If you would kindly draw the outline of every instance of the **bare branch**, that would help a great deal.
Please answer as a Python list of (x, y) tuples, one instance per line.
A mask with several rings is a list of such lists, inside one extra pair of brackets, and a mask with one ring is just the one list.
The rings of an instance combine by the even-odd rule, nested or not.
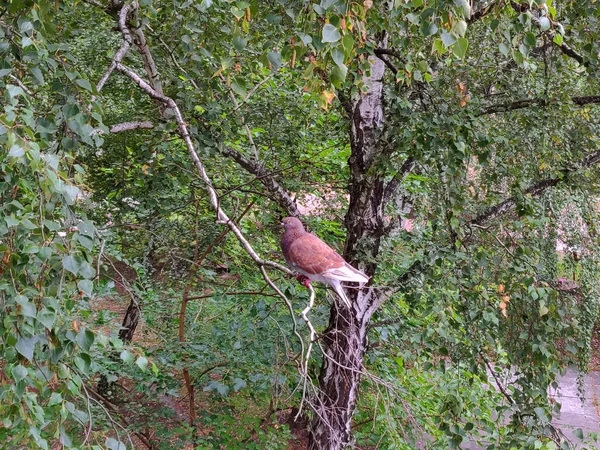
[[(549, 178), (536, 182), (524, 191), (524, 194), (535, 197), (540, 195), (549, 188), (555, 186), (566, 179), (568, 175), (582, 169), (588, 168), (600, 162), (600, 150), (591, 153), (562, 171), (562, 177)], [(494, 206), (489, 208), (471, 221), (471, 225), (483, 225), (513, 209), (517, 205), (517, 200), (514, 196)]]
[(399, 60), (400, 62), (404, 62), (405, 60), (401, 54), (400, 53), (393, 49), (381, 48), (377, 48), (373, 51), (376, 56), (387, 55), (392, 56)]
[(560, 49), (562, 53), (574, 59), (580, 64), (584, 66), (589, 66), (589, 61), (585, 61), (583, 57), (565, 43), (560, 44), (562, 45), (557, 45), (559, 49)]
[(317, 338), (317, 333), (307, 315), (314, 306), (315, 296), (314, 290), (310, 284), (308, 284), (309, 293), (309, 301), (305, 309), (300, 314), (310, 331), (308, 346), (304, 358), (303, 367), (301, 364), (301, 375), (303, 378), (304, 382), (302, 398), (295, 420), (297, 420), (301, 415), (303, 405), (306, 398), (307, 387), (307, 383), (309, 379), (308, 368), (311, 353), (313, 345)]
[[(556, 99), (552, 99), (534, 98), (532, 99), (524, 99), (491, 106), (479, 114), (481, 116), (495, 113), (506, 112), (525, 108), (536, 105), (544, 107), (559, 101)], [(571, 101), (578, 106), (583, 106), (589, 104), (600, 103), (600, 96), (578, 96), (571, 98)]]
[(534, 98), (536, 99), (524, 99), (511, 102), (504, 103), (492, 106), (486, 109), (478, 115), (486, 115), (501, 112), (505, 112), (520, 109), (526, 108), (535, 105), (539, 105), (544, 106), (548, 104), (548, 100), (544, 99)]
[(21, 80), (14, 75), (10, 73), (9, 77), (18, 84), (19, 87), (21, 87), (25, 93), (31, 96), (35, 95), (34, 94), (28, 87), (23, 84)]
[(111, 125), (109, 129), (110, 133), (117, 133), (139, 129), (154, 129), (154, 124), (150, 121), (134, 121), (132, 122), (125, 122), (113, 125)]
[(219, 152), (234, 161), (247, 171), (255, 176), (267, 189), (280, 206), (286, 210), (289, 215), (297, 217), (301, 215), (295, 202), (290, 195), (261, 164), (248, 158), (238, 151), (230, 147), (224, 146), (219, 146)]
[(580, 106), (584, 106), (584, 105), (596, 103), (600, 103), (600, 96), (588, 96), (584, 97), (573, 97), (572, 100), (574, 103)]
[[(159, 79), (159, 75), (152, 55), (148, 46), (147, 40), (141, 27), (138, 27), (133, 30), (134, 37), (133, 35), (135, 45), (138, 47), (138, 50), (142, 57), (144, 64), (144, 68), (151, 86), (159, 93), (163, 93), (162, 85)], [(135, 20), (138, 21), (137, 14), (137, 7), (133, 13)]]
[(127, 17), (131, 10), (137, 8), (137, 3), (134, 2), (129, 5), (125, 4), (119, 14), (119, 25), (123, 38), (120, 48), (114, 56), (108, 69), (104, 74), (96, 86), (97, 92), (100, 92), (110, 76), (117, 66), (123, 59), (133, 42), (131, 34), (126, 25)]

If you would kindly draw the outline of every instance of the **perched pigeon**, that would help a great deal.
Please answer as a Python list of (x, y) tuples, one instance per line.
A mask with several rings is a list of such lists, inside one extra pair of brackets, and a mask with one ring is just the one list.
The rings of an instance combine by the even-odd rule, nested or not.
[(323, 241), (316, 236), (306, 232), (301, 221), (294, 217), (287, 217), (281, 222), (285, 230), (281, 239), (281, 246), (285, 259), (292, 268), (312, 281), (321, 282), (330, 285), (346, 305), (351, 309), (351, 304), (344, 292), (340, 282), (345, 281), (365, 283), (370, 279), (363, 273), (349, 265), (345, 260)]

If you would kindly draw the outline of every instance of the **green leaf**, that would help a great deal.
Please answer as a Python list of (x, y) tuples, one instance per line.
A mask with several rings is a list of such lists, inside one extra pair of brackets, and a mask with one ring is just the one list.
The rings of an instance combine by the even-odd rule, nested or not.
[(57, 392), (53, 392), (48, 403), (48, 406), (52, 406), (57, 405), (62, 403), (63, 399), (61, 394)]
[(504, 43), (500, 43), (502, 44), (499, 44), (499, 50), (503, 55), (508, 56), (510, 50), (509, 46)]
[(325, 43), (331, 43), (336, 42), (341, 39), (341, 35), (336, 27), (330, 24), (325, 24), (325, 25), (322, 31), (322, 42)]
[[(110, 450), (127, 450), (125, 444), (124, 444), (120, 441), (113, 438), (107, 438), (105, 442), (105, 446)], [(209, 0), (204, 0), (203, 3), (208, 1)]]
[(21, 365), (17, 365), (17, 366), (13, 368), (11, 373), (14, 380), (17, 383), (21, 381), (27, 377), (28, 373), (27, 369), (23, 366)]
[(204, 389), (204, 391), (217, 391), (221, 396), (225, 396), (227, 395), (229, 391), (229, 387), (218, 381), (214, 380), (210, 382), (209, 382), (207, 386)]
[(80, 280), (77, 284), (79, 290), (86, 294), (87, 296), (91, 296), (91, 295), (93, 291), (93, 285), (92, 281), (88, 279), (83, 279), (85, 280)]
[(553, 38), (553, 42), (558, 45), (562, 45), (563, 43), (563, 36), (559, 34), (555, 34)]
[(536, 44), (536, 35), (530, 32), (524, 35), (523, 42), (524, 44), (530, 47), (534, 47)]
[(545, 31), (549, 29), (550, 29), (551, 24), (548, 18), (544, 17), (543, 17), (539, 19), (539, 26), (541, 30), (541, 31)]
[(75, 81), (79, 86), (86, 90), (91, 92), (93, 89), (90, 83), (87, 79), (79, 79)]
[(438, 29), (437, 25), (432, 22), (424, 21), (421, 25), (421, 33), (426, 37), (433, 35), (437, 33)]
[(24, 92), (22, 88), (18, 86), (12, 85), (10, 85), (10, 84), (6, 86), (9, 96), (10, 100), (18, 96), (23, 95), (24, 95)]
[(143, 356), (139, 356), (136, 361), (136, 365), (142, 370), (145, 370), (148, 364), (148, 359)]
[(35, 344), (38, 342), (39, 338), (38, 336), (28, 337), (29, 338), (20, 337), (17, 342), (18, 343), (14, 346), (19, 353), (30, 361), (32, 361), (35, 347)]
[(15, 300), (21, 307), (21, 313), (26, 317), (36, 317), (37, 312), (35, 304), (28, 299), (27, 297), (23, 296), (16, 296)]
[(344, 49), (345, 55), (348, 57), (352, 56), (354, 45), (354, 40), (352, 36), (353, 35), (347, 34), (342, 39), (342, 45)]
[(338, 48), (334, 48), (336, 49), (333, 49), (331, 54), (332, 58), (336, 65), (340, 67), (344, 66), (345, 56), (344, 51), (343, 51)]
[(267, 58), (271, 65), (274, 70), (279, 70), (281, 67), (283, 63), (282, 62), (281, 53), (272, 51), (267, 54)]
[(247, 386), (247, 384), (245, 380), (239, 378), (235, 378), (234, 381), (233, 389), (237, 392)]
[(439, 53), (440, 55), (446, 52), (446, 47), (441, 38), (440, 40), (439, 38), (434, 40), (433, 49)]
[(464, 37), (466, 33), (467, 29), (467, 24), (464, 20), (460, 20), (455, 23), (454, 24), (452, 29), (454, 33), (460, 37)]
[(455, 5), (458, 7), (459, 11), (463, 17), (463, 18), (468, 19), (470, 18), (471, 14), (471, 8), (469, 3), (468, 0), (454, 0)]
[(80, 223), (77, 226), (78, 231), (82, 234), (89, 237), (94, 238), (95, 228), (91, 221), (85, 221)]
[(41, 309), (43, 310), (38, 311), (37, 317), (37, 321), (41, 323), (46, 329), (50, 330), (53, 326), (56, 319), (56, 315), (52, 312), (46, 308)]
[(16, 144), (12, 146), (8, 154), (9, 157), (19, 157), (24, 155), (25, 154), (25, 150)]
[(541, 407), (538, 407), (534, 408), (535, 413), (542, 423), (546, 423), (549, 421), (545, 410)]
[(454, 44), (453, 49), (453, 53), (457, 56), (462, 59), (465, 57), (468, 47), (468, 40), (465, 38), (458, 38), (456, 43)]
[(335, 66), (337, 67), (334, 67), (331, 73), (331, 81), (333, 85), (337, 88), (341, 88), (343, 84), (345, 81), (347, 74), (347, 68), (344, 66), (338, 67), (340, 66)]
[(87, 374), (91, 365), (91, 359), (89, 355), (85, 353), (79, 353), (75, 358), (75, 364), (80, 371), (84, 374)]
[(94, 243), (93, 239), (83, 235), (78, 235), (77, 237), (77, 241), (83, 246), (89, 250), (93, 250)]
[(513, 50), (513, 55), (512, 53), (513, 58), (518, 65), (519, 65), (523, 64), (524, 60), (524, 57), (522, 53), (517, 50)]
[(29, 230), (33, 230), (38, 228), (38, 226), (32, 222), (32, 221), (27, 218), (25, 218), (21, 220), (21, 225), (25, 228)]
[(584, 439), (584, 434), (582, 429), (581, 428), (577, 428), (573, 430), (573, 435), (582, 440)]
[(77, 336), (77, 342), (81, 349), (87, 352), (90, 350), (95, 338), (95, 336), (93, 332), (87, 328), (79, 332)]
[(129, 364), (133, 362), (133, 355), (127, 350), (123, 350), (120, 354), (120, 358), (127, 364)]
[(34, 67), (30, 69), (31, 72), (34, 77), (39, 85), (43, 85), (45, 81), (43, 75), (41, 71), (38, 67)]
[(247, 44), (248, 40), (238, 35), (233, 38), (233, 45), (235, 49), (239, 52), (242, 52), (245, 48)]
[(69, 255), (65, 257), (64, 257), (62, 261), (62, 264), (64, 268), (75, 275), (78, 275), (77, 274), (79, 270), (79, 265), (73, 255)]
[(448, 31), (443, 31), (441, 37), (441, 39), (443, 43), (446, 47), (449, 47), (454, 44), (457, 40), (455, 36), (450, 33), (446, 32)]
[(407, 20), (411, 23), (417, 25), (420, 21), (420, 15), (414, 13), (410, 13), (406, 15)]
[(88, 279), (92, 279), (95, 277), (96, 273), (94, 268), (88, 263), (84, 261), (80, 264), (79, 269), (79, 274), (84, 278)]
[(199, 5), (198, 8), (200, 12), (204, 12), (213, 5), (213, 0), (202, 0)]
[(66, 204), (68, 205), (72, 205), (75, 203), (77, 196), (80, 192), (78, 186), (69, 185), (65, 187), (65, 196), (64, 194)]
[(17, 219), (12, 215), (10, 216), (5, 217), (5, 221), (7, 225), (9, 228), (12, 227), (19, 225), (20, 221)]

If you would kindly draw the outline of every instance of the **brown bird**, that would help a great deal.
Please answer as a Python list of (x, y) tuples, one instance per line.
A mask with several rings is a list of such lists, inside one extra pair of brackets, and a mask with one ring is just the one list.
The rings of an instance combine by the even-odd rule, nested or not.
[(346, 305), (351, 308), (350, 301), (346, 296), (341, 285), (341, 281), (347, 281), (365, 283), (369, 280), (368, 276), (350, 265), (328, 245), (316, 236), (305, 231), (304, 227), (301, 221), (294, 217), (285, 217), (282, 222), (285, 231), (281, 238), (281, 246), (285, 259), (292, 268), (312, 281), (321, 282), (330, 285)]

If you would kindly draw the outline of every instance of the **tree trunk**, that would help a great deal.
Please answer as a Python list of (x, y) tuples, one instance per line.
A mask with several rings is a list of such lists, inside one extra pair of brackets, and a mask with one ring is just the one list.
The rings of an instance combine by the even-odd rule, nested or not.
[[(319, 377), (319, 395), (313, 406), (315, 413), (311, 426), (309, 445), (310, 450), (336, 450), (344, 448), (351, 441), (351, 420), (357, 401), (366, 344), (367, 326), (373, 314), (382, 301), (376, 289), (366, 287), (361, 290), (347, 288), (347, 294), (353, 305), (351, 312), (345, 308), (338, 310), (334, 304), (331, 309), (329, 326), (324, 334), (325, 354)], [(372, 277), (377, 269), (376, 259), (384, 231), (384, 170), (378, 163), (388, 150), (380, 138), (383, 128), (383, 78), (386, 65), (379, 59), (373, 59), (370, 74), (364, 80), (369, 89), (368, 93), (357, 100), (353, 105), (350, 129), (351, 147), (352, 152), (349, 161), (351, 172), (350, 203), (345, 221), (348, 232), (344, 254), (346, 260)]]

